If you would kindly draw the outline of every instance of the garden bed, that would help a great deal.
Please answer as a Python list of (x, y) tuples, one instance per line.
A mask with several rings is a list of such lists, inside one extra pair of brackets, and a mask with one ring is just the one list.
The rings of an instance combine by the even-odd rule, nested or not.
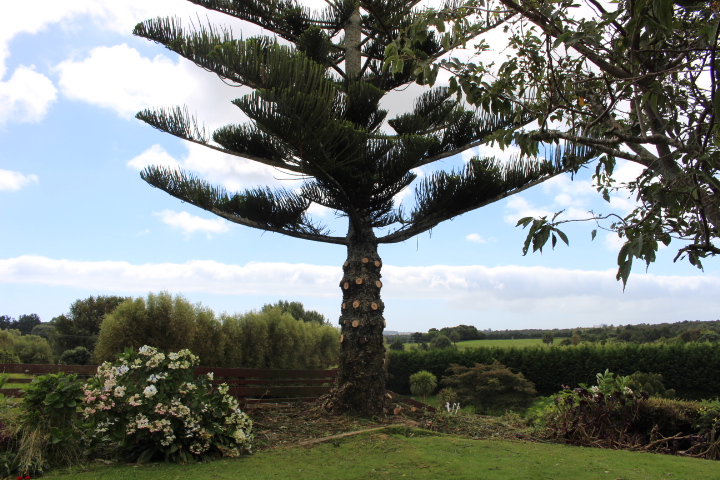
[(248, 406), (246, 411), (253, 421), (253, 430), (256, 450), (270, 449), (307, 443), (313, 443), (317, 440), (328, 439), (339, 435), (385, 427), (395, 427), (416, 428), (444, 434), (450, 434), (470, 438), (526, 438), (524, 427), (518, 422), (514, 422), (506, 418), (477, 415), (450, 415), (442, 412), (432, 413), (406, 406), (401, 407), (398, 413), (370, 419), (361, 418), (348, 415), (331, 415), (322, 408), (321, 401), (309, 403), (299, 404)]

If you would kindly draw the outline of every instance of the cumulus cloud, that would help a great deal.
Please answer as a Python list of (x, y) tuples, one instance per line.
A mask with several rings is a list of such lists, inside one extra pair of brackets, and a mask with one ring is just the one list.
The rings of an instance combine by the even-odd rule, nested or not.
[(139, 171), (147, 167), (152, 165), (172, 168), (176, 169), (180, 167), (179, 162), (174, 158), (159, 144), (155, 144), (135, 157), (128, 161), (127, 166), (128, 166)]
[(548, 208), (538, 207), (532, 204), (524, 197), (520, 195), (512, 195), (505, 205), (505, 214), (504, 218), (505, 222), (514, 225), (522, 218), (527, 217), (540, 217), (544, 216), (551, 218), (554, 212)]
[[(591, 218), (590, 209), (599, 215), (608, 211), (621, 215), (626, 214), (633, 210), (638, 204), (629, 197), (629, 191), (624, 188), (611, 193), (609, 205), (604, 201), (591, 181), (574, 179), (565, 174), (554, 177), (542, 183), (538, 188), (547, 198), (541, 205), (531, 202), (524, 196), (516, 195), (511, 197), (505, 205), (505, 221), (513, 225), (521, 218), (530, 216), (535, 217), (546, 216), (551, 219), (555, 212), (563, 210), (563, 214), (558, 220), (569, 220), (586, 219)], [(625, 182), (634, 180), (643, 170), (631, 162), (619, 161), (616, 176), (618, 181)]]
[(482, 244), (487, 243), (487, 240), (485, 239), (480, 235), (476, 233), (473, 233), (468, 235), (464, 238), (469, 241), (475, 243)]
[(163, 290), (236, 295), (257, 295), (275, 291), (283, 291), (285, 295), (335, 296), (338, 280), (342, 275), (341, 268), (302, 264), (268, 263), (249, 263), (243, 266), (228, 265), (213, 261), (194, 260), (181, 264), (165, 263), (136, 265), (120, 261), (103, 261), (97, 262), (65, 260), (57, 260), (39, 256), (27, 255), (0, 261), (0, 283), (19, 283), (56, 285), (134, 293)]
[(39, 180), (37, 175), (31, 174), (25, 175), (19, 172), (0, 169), (0, 191), (16, 191), (24, 187), (33, 183), (37, 183)]
[(181, 64), (161, 55), (151, 59), (144, 57), (137, 51), (126, 44), (110, 47), (99, 47), (92, 50), (87, 58), (77, 61), (68, 59), (56, 66), (59, 76), (59, 85), (64, 95), (72, 99), (85, 101), (89, 103), (113, 110), (123, 117), (132, 118), (139, 110), (158, 105), (173, 106), (179, 95), (176, 90), (194, 90), (197, 86), (192, 77), (186, 74), (185, 68)]
[(150, 165), (158, 165), (173, 168), (180, 168), (196, 174), (210, 183), (222, 185), (229, 191), (236, 191), (259, 185), (267, 185), (275, 187), (284, 187), (291, 190), (299, 185), (299, 180), (280, 170), (250, 160), (209, 149), (201, 145), (186, 143), (187, 153), (183, 158), (177, 159), (168, 153), (162, 146), (157, 144), (152, 146), (127, 162), (127, 166), (139, 171)]
[[(392, 305), (407, 302), (433, 310), (444, 310), (455, 319), (464, 314), (479, 318), (490, 315), (501, 319), (523, 317), (526, 323), (536, 321), (539, 329), (544, 324), (592, 325), (599, 323), (626, 323), (676, 321), (688, 318), (715, 318), (720, 305), (716, 292), (720, 289), (720, 278), (706, 275), (688, 276), (658, 276), (633, 273), (624, 294), (612, 271), (588, 271), (538, 267), (507, 266), (490, 268), (482, 266), (455, 266), (401, 267), (386, 265), (383, 269), (383, 297)], [(114, 261), (97, 262), (50, 259), (46, 257), (28, 255), (0, 260), (0, 283), (58, 285), (89, 289), (133, 293), (163, 290), (188, 293), (199, 292), (226, 295), (265, 295), (269, 292), (281, 292), (289, 298), (301, 296), (312, 298), (339, 296), (337, 283), (342, 276), (341, 267), (304, 264), (270, 263), (249, 263), (243, 266), (196, 260), (180, 264), (169, 263), (136, 265)], [(446, 321), (435, 318), (435, 326)]]
[(209, 234), (214, 233), (216, 234), (223, 233), (229, 230), (228, 223), (225, 219), (206, 219), (192, 215), (186, 212), (176, 212), (172, 210), (164, 210), (164, 211), (153, 214), (160, 218), (162, 222), (174, 228), (180, 229), (184, 234), (188, 235), (197, 232), (204, 232)]
[(0, 78), (4, 75), (4, 60), (10, 55), (9, 42), (20, 33), (37, 34), (53, 24), (59, 24), (68, 29), (77, 28), (80, 23), (90, 21), (103, 30), (109, 30), (130, 36), (133, 26), (145, 19), (173, 14), (183, 17), (190, 17), (199, 12), (203, 12), (203, 19), (207, 14), (213, 21), (227, 16), (205, 10), (186, 2), (178, 2), (174, 0), (126, 0), (119, 2), (112, 0), (76, 0), (68, 1), (46, 0), (37, 0), (33, 2), (14, 2), (4, 6), (3, 14), (0, 18)]
[(43, 119), (50, 106), (57, 99), (57, 90), (47, 77), (35, 71), (33, 67), (20, 66), (16, 69), (11, 77), (6, 81), (0, 82), (0, 126), (10, 121), (19, 122), (36, 122)]

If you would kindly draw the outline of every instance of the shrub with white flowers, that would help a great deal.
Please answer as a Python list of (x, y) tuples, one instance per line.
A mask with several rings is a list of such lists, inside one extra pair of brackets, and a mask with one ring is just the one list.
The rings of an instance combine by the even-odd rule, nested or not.
[(252, 443), (252, 422), (247, 415), (239, 409), (237, 399), (227, 394), (228, 386), (224, 384), (213, 390), (211, 382), (212, 374), (195, 378), (193, 373), (199, 359), (188, 350), (165, 354), (152, 347), (145, 346), (136, 351), (128, 348), (114, 363), (105, 362), (98, 369), (97, 375), (89, 380), (85, 387), (83, 414), (91, 426), (92, 439), (99, 444), (116, 445), (133, 460), (143, 461), (158, 457), (182, 463), (208, 456), (223, 455), (233, 457), (250, 450)]

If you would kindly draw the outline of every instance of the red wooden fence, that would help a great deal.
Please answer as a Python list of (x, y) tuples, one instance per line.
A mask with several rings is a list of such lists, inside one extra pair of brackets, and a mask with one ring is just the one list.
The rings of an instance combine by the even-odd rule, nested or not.
[[(236, 397), (241, 404), (262, 403), (281, 403), (310, 402), (329, 392), (337, 375), (337, 370), (283, 370), (209, 367), (197, 367), (194, 372), (195, 376), (205, 375), (212, 372), (214, 378), (212, 382), (215, 386), (226, 382), (230, 387), (228, 393)], [(0, 373), (10, 373), (9, 383), (20, 384), (29, 383), (33, 380), (26, 375), (38, 375), (63, 372), (77, 374), (81, 377), (93, 376), (97, 370), (97, 366), (33, 364), (0, 364)], [(433, 412), (435, 408), (396, 394), (392, 394), (396, 401)], [(23, 388), (1, 388), (0, 393), (13, 397), (21, 397), (24, 393)]]
[[(198, 367), (193, 374), (197, 376), (212, 372), (214, 377), (213, 384), (227, 383), (230, 387), (229, 394), (233, 395), (242, 403), (272, 403), (312, 401), (329, 392), (337, 374), (337, 370), (281, 370), (234, 368)], [(75, 373), (84, 377), (95, 375), (98, 366), (24, 364), (0, 364), (0, 373), (10, 373), (9, 383), (30, 383), (32, 379), (17, 375), (39, 375), (58, 372)], [(22, 396), (24, 392), (22, 388), (1, 388), (0, 393), (15, 397)]]

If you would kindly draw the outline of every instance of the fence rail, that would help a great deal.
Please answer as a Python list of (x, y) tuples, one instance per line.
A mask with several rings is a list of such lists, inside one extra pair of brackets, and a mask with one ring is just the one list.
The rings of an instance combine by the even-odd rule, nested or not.
[[(256, 403), (279, 403), (312, 401), (329, 392), (337, 374), (337, 370), (283, 370), (231, 368), (197, 367), (193, 373), (197, 376), (213, 373), (212, 383), (216, 385), (225, 383), (231, 386), (228, 393), (236, 397), (241, 404)], [(94, 375), (97, 370), (96, 366), (25, 364), (0, 364), (0, 373), (10, 374), (8, 384), (26, 384), (32, 381), (31, 376), (62, 372), (73, 373), (86, 377)], [(0, 393), (12, 397), (21, 397), (24, 393), (23, 388), (1, 388)]]

